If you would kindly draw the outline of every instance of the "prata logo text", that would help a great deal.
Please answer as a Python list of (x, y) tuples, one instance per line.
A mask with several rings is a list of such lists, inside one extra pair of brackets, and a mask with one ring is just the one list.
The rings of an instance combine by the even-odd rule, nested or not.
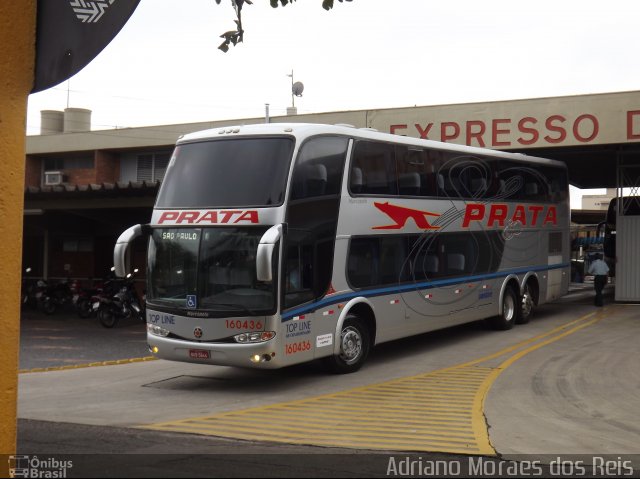
[(208, 211), (164, 211), (160, 216), (157, 224), (229, 224), (246, 223), (259, 224), (258, 210), (210, 210)]

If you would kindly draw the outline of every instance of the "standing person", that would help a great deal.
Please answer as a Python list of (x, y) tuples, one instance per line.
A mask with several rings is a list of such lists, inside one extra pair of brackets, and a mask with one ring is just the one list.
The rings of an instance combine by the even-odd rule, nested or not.
[(596, 293), (595, 300), (595, 306), (602, 307), (603, 303), (602, 291), (607, 282), (607, 275), (609, 271), (609, 268), (602, 258), (602, 254), (598, 254), (595, 261), (592, 262), (588, 269), (588, 273), (594, 275), (594, 288)]

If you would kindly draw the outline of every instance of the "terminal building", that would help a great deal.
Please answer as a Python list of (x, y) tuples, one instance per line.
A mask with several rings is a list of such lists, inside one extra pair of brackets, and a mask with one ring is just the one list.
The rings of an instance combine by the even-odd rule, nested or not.
[[(259, 118), (91, 131), (91, 111), (77, 108), (69, 108), (64, 111), (42, 111), (41, 134), (27, 137), (25, 186), (23, 266), (31, 268), (29, 276), (54, 280), (73, 278), (88, 281), (106, 276), (112, 266), (113, 248), (118, 235), (132, 224), (149, 222), (154, 201), (176, 141), (182, 134), (224, 126), (263, 123), (266, 118)], [(621, 194), (640, 195), (640, 91), (492, 102), (336, 112), (272, 117), (267, 121), (342, 124), (413, 137), (523, 153), (562, 161), (567, 164), (570, 184), (579, 188), (607, 188), (609, 198)], [(616, 300), (640, 301), (640, 218), (619, 213), (617, 251), (630, 253), (616, 267)], [(596, 223), (603, 220), (602, 200), (595, 198), (588, 212), (572, 211), (573, 220), (580, 223)], [(145, 243), (134, 247), (133, 266), (145, 270)]]

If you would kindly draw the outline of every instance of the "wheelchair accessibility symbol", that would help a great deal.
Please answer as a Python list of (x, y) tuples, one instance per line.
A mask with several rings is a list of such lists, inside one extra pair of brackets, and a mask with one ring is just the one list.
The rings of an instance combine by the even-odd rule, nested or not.
[(187, 295), (186, 300), (186, 307), (189, 309), (196, 309), (197, 307), (197, 302), (196, 295)]

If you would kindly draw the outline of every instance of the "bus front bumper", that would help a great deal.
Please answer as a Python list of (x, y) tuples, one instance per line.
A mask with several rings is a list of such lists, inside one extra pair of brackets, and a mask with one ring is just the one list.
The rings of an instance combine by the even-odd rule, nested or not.
[(156, 358), (168, 360), (204, 364), (243, 367), (267, 369), (276, 369), (284, 366), (276, 350), (276, 342), (272, 340), (258, 343), (246, 343), (242, 344), (230, 343), (199, 343), (163, 337), (147, 333), (147, 340), (150, 351)]

